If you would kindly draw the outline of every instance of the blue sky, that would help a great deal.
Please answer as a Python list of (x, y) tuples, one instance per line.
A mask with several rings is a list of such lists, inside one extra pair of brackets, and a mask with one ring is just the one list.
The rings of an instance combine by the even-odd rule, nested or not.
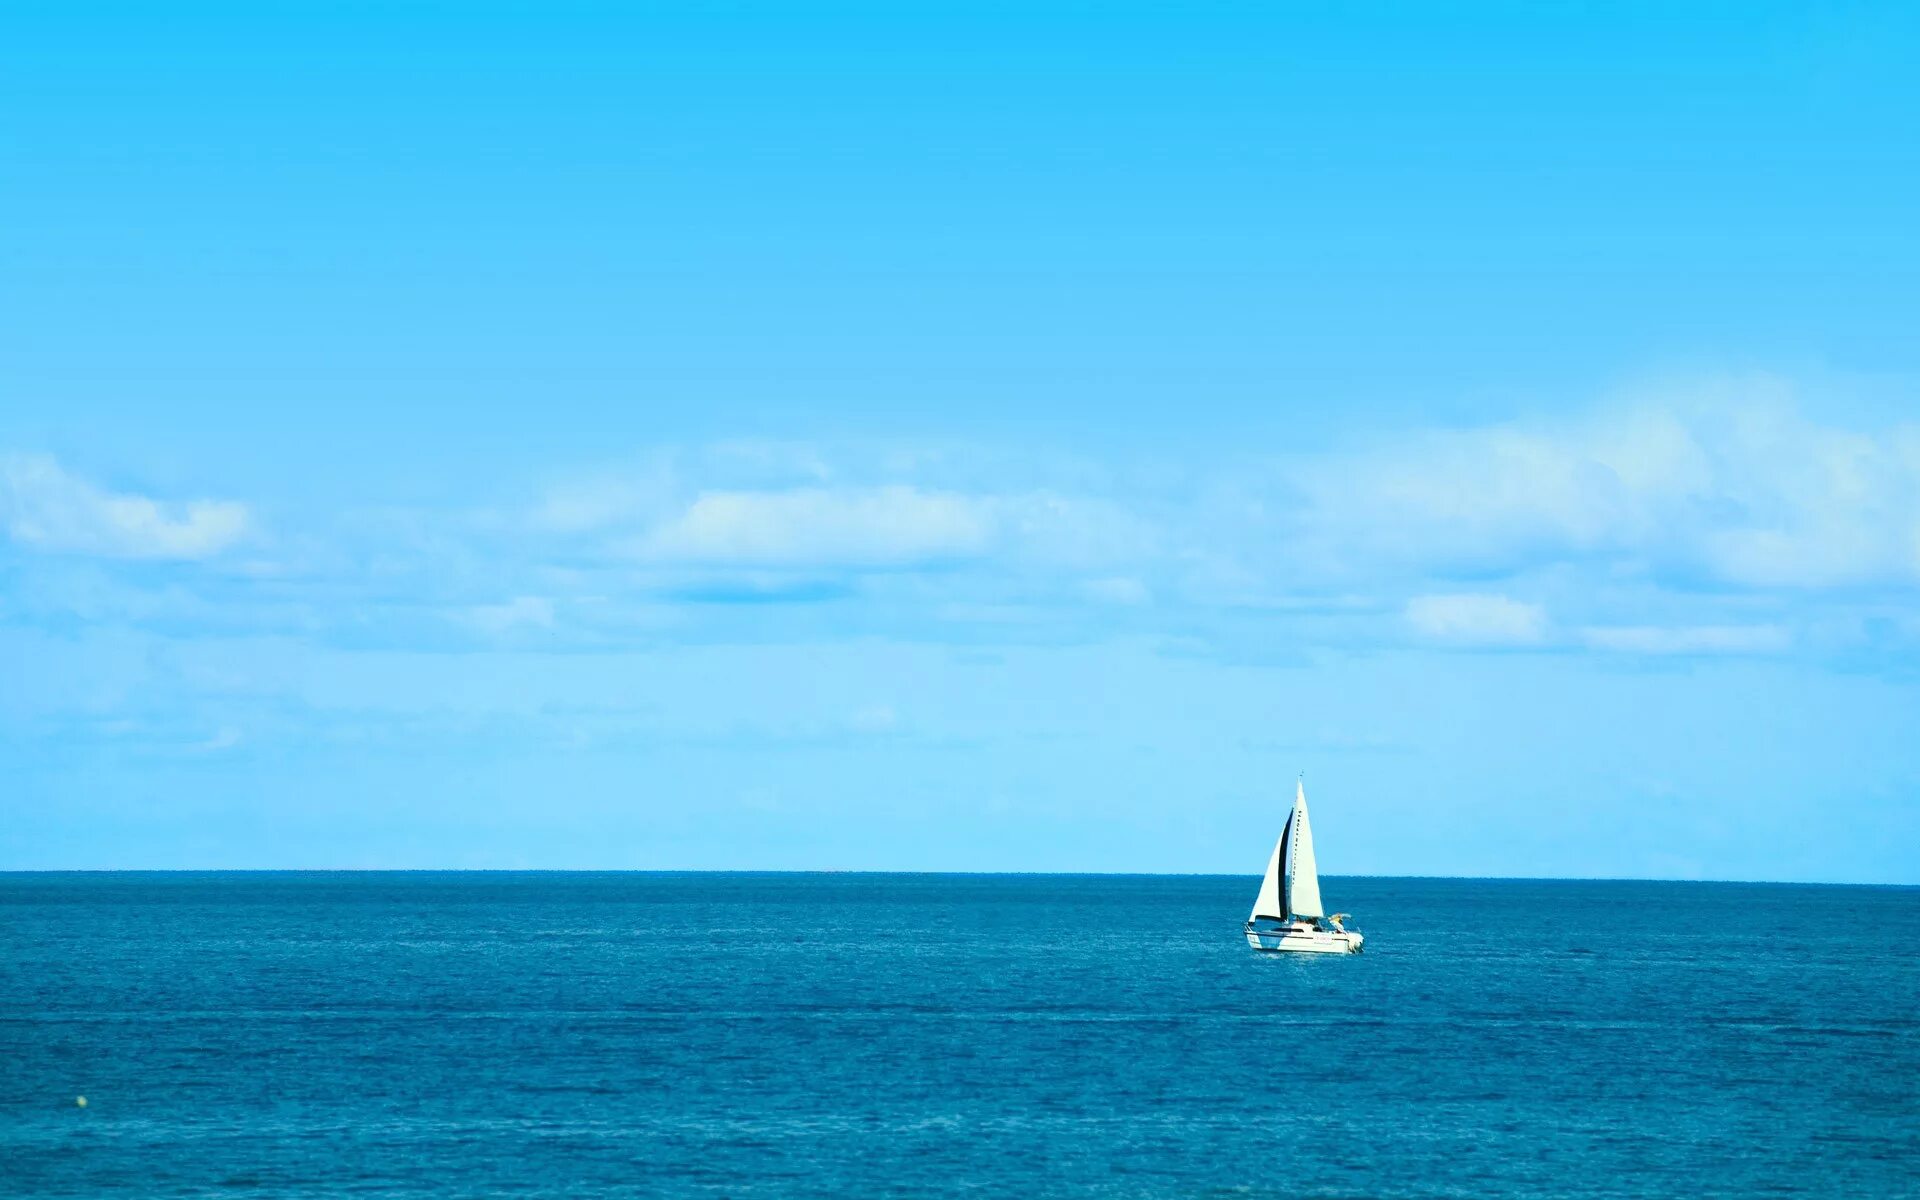
[(685, 5), (94, 5), (7, 5), (0, 90), (0, 868), (282, 866), (860, 868), (1258, 872), (1297, 771), (1306, 771), (1329, 872), (1920, 881), (1920, 242), (1917, 20), (1899, 5)]

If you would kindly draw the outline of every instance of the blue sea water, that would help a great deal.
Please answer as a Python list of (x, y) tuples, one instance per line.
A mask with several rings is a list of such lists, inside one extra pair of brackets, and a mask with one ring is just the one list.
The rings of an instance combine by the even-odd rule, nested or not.
[(1920, 1193), (1920, 889), (1711, 884), (1328, 878), (1324, 890), (1369, 936), (1358, 958), (1257, 955), (1238, 933), (1256, 881), (1225, 877), (656, 874), (0, 874), (0, 1193), (9, 1196), (860, 1196), (864, 1195), (1181, 1196), (1887, 1196)]

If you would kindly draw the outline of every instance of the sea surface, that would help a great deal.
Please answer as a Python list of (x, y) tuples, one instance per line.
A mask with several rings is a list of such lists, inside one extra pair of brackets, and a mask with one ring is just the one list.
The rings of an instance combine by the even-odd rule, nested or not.
[(1369, 937), (1361, 957), (1259, 955), (1240, 939), (1254, 877), (567, 873), (0, 874), (0, 1196), (422, 1196), (1895, 1196), (1920, 1194), (1920, 889), (1729, 884), (1326, 878), (1322, 889)]

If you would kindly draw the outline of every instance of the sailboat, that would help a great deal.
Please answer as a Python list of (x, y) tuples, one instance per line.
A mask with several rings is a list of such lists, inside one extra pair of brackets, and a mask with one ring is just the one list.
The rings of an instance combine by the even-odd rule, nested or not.
[(1359, 953), (1363, 947), (1364, 935), (1345, 928), (1346, 913), (1325, 914), (1322, 900), (1303, 784), (1300, 780), (1291, 812), (1271, 855), (1256, 901), (1245, 927), (1246, 940), (1255, 950), (1321, 953)]

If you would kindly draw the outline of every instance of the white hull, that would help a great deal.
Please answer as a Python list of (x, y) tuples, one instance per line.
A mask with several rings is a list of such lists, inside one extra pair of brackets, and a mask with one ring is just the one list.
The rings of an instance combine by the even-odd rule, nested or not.
[(1245, 932), (1248, 943), (1255, 950), (1334, 954), (1360, 953), (1364, 939), (1361, 934), (1352, 931), (1338, 932), (1330, 930), (1282, 929), (1249, 929)]

